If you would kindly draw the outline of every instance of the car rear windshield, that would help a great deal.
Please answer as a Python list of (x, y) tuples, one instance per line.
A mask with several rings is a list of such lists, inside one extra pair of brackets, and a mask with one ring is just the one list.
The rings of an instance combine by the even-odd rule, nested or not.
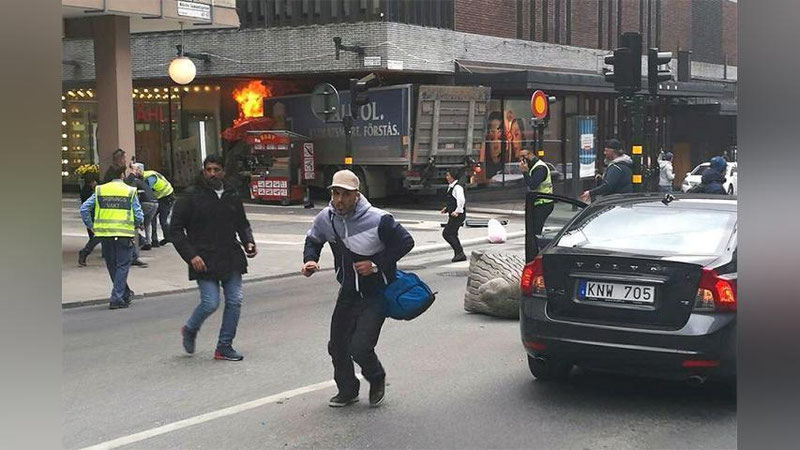
[(653, 255), (718, 255), (723, 252), (730, 239), (736, 224), (737, 216), (736, 212), (722, 210), (689, 208), (681, 208), (674, 203), (668, 206), (660, 204), (646, 203), (648, 204), (609, 206), (581, 219), (566, 230), (556, 245), (562, 247), (597, 249)]
[(691, 174), (694, 175), (702, 175), (705, 170), (710, 167), (710, 164), (701, 164), (694, 169)]

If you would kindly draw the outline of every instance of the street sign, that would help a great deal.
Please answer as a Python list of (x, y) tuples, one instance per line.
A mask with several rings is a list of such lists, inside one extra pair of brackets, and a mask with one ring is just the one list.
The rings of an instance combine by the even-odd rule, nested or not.
[(364, 57), (364, 67), (380, 67), (381, 65), (381, 58), (382, 57), (379, 56), (375, 57)]
[(316, 86), (312, 92), (311, 101), (311, 109), (313, 114), (320, 120), (326, 123), (335, 122), (340, 120), (340, 115), (341, 103), (338, 91), (330, 84), (325, 83), (321, 83)]
[(211, 5), (190, 1), (183, 1), (179, 0), (177, 3), (177, 10), (178, 16), (188, 17), (206, 20), (211, 20)]
[(547, 115), (549, 104), (549, 100), (547, 96), (544, 92), (540, 90), (536, 90), (531, 98), (531, 111), (534, 117), (539, 120), (543, 120)]

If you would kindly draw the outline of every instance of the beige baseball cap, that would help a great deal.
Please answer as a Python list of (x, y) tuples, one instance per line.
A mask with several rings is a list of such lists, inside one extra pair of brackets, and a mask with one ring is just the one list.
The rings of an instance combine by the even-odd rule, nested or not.
[(355, 191), (359, 191), (360, 182), (356, 174), (349, 170), (345, 169), (336, 172), (333, 176), (332, 180), (332, 184), (328, 188), (329, 191), (331, 188), (338, 187), (346, 190)]

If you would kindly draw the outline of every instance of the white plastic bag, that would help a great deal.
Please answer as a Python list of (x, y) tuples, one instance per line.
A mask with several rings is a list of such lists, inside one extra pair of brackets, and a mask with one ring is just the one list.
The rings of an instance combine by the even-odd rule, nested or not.
[(490, 219), (488, 222), (488, 241), (491, 243), (502, 243), (506, 242), (507, 238), (507, 231), (499, 221), (495, 219)]

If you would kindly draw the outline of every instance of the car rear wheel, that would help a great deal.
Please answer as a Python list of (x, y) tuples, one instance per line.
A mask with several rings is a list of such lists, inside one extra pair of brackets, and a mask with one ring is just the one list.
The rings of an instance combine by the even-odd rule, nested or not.
[(550, 357), (546, 358), (538, 357), (533, 357), (528, 354), (528, 363), (530, 371), (535, 378), (542, 381), (549, 381), (554, 380), (558, 381), (562, 380), (566, 380), (573, 366), (571, 363)]

